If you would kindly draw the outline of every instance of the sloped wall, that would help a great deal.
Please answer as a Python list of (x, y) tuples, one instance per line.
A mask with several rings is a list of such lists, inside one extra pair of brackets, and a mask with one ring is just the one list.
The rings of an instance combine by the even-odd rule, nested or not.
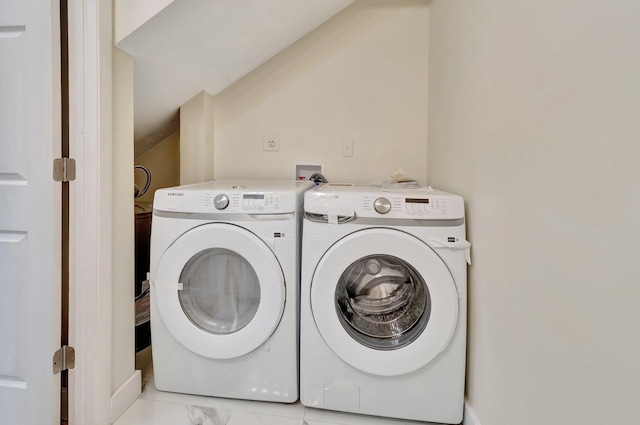
[(176, 0), (113, 0), (114, 26), (113, 30), (114, 34), (114, 44), (118, 43), (170, 4)]
[[(393, 172), (401, 168), (409, 175), (424, 182), (426, 178), (427, 131), (427, 90), (429, 1), (419, 0), (384, 1), (371, 0), (356, 2), (214, 98), (214, 144), (215, 178), (258, 178), (293, 179), (293, 164), (297, 161), (313, 161), (325, 164), (325, 175), (331, 181), (378, 182), (388, 179)], [(274, 134), (280, 140), (280, 151), (264, 152), (263, 137)], [(343, 141), (353, 142), (353, 157), (343, 157), (342, 150)]]

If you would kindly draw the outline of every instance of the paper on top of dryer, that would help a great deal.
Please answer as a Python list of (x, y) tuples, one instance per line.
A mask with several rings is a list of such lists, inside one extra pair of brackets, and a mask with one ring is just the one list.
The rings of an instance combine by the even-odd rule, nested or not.
[(326, 215), (330, 218), (333, 217), (350, 217), (355, 215), (355, 202), (351, 197), (346, 194), (325, 193), (317, 191), (309, 191), (305, 193), (304, 206), (305, 212), (313, 214)]

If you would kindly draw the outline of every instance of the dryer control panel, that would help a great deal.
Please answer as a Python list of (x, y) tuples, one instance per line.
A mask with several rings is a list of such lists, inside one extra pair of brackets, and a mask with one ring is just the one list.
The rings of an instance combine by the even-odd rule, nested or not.
[(229, 208), (234, 212), (254, 214), (255, 213), (261, 213), (270, 214), (286, 212), (291, 212), (295, 210), (294, 205), (287, 205), (295, 201), (295, 197), (288, 200), (286, 194), (280, 193), (266, 193), (234, 193), (230, 195), (230, 199)]
[(241, 214), (279, 214), (296, 212), (297, 194), (290, 192), (255, 192), (233, 191), (185, 191), (168, 189), (156, 191), (154, 202), (154, 210), (173, 212), (194, 213)]

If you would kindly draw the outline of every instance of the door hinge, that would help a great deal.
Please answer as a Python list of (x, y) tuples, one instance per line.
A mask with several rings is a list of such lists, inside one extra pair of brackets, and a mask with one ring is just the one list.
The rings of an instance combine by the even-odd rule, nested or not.
[(56, 374), (60, 373), (61, 371), (73, 369), (75, 366), (75, 351), (73, 347), (67, 346), (63, 346), (54, 353), (53, 360), (53, 373)]
[(75, 159), (71, 158), (64, 157), (54, 159), (53, 166), (53, 177), (54, 181), (67, 182), (74, 181), (76, 177), (76, 164)]

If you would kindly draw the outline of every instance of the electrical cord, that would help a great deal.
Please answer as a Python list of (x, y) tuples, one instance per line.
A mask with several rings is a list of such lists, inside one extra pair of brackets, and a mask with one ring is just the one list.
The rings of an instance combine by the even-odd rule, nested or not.
[(151, 180), (151, 174), (149, 170), (149, 169), (142, 165), (135, 165), (134, 167), (134, 171), (137, 169), (142, 170), (146, 175), (146, 181), (143, 189), (141, 191), (138, 186), (134, 184), (134, 198), (138, 198), (144, 195), (148, 190), (150, 186)]

